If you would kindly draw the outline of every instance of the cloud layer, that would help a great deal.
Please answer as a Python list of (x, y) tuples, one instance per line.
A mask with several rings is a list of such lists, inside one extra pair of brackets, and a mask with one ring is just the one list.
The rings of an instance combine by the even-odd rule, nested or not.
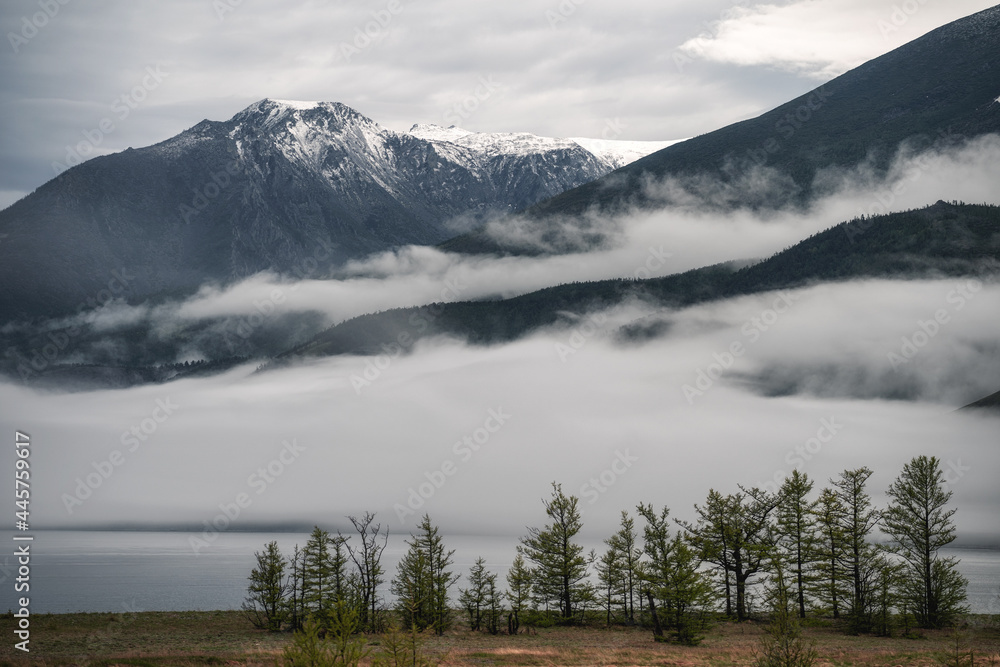
[[(333, 357), (256, 375), (250, 365), (219, 376), (123, 390), (50, 395), (7, 384), (0, 386), (4, 423), (32, 433), (35, 523), (78, 527), (107, 523), (201, 525), (246, 500), (231, 528), (340, 521), (345, 514), (377, 510), (397, 532), (412, 529), (414, 517), (427, 510), (450, 532), (514, 533), (539, 517), (538, 502), (554, 479), (581, 498), (589, 531), (610, 531), (618, 512), (642, 501), (668, 504), (683, 518), (710, 488), (732, 492), (738, 483), (767, 486), (797, 466), (822, 484), (843, 469), (866, 465), (876, 470), (871, 490), (877, 501), (902, 465), (916, 454), (935, 455), (961, 472), (952, 474), (961, 536), (979, 539), (996, 532), (996, 417), (951, 412), (953, 407), (995, 390), (998, 341), (989, 324), (1000, 305), (1000, 288), (983, 284), (960, 309), (948, 300), (959, 281), (850, 283), (796, 291), (775, 320), (768, 316), (779, 295), (759, 295), (667, 313), (673, 324), (667, 335), (638, 346), (614, 342), (617, 323), (644, 314), (641, 310), (582, 320), (504, 347), (472, 348), (450, 341), (427, 341), (406, 357)], [(757, 378), (777, 366), (805, 379), (787, 396), (763, 396)], [(941, 308), (949, 309), (950, 320), (910, 355), (900, 349)], [(890, 401), (868, 394), (875, 382), (913, 385), (912, 401)], [(828, 366), (843, 371), (831, 380), (814, 371)], [(892, 352), (908, 357), (904, 367), (894, 368)], [(744, 352), (728, 358), (733, 342), (741, 342)], [(821, 427), (833, 424), (822, 442), (814, 442)]]

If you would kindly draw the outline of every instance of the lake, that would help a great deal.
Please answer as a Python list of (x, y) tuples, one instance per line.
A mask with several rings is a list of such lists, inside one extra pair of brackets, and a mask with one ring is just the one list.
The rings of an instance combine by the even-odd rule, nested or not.
[[(248, 576), (254, 564), (254, 553), (271, 540), (276, 540), (284, 553), (289, 556), (295, 544), (305, 545), (307, 534), (223, 532), (213, 544), (195, 556), (186, 532), (33, 531), (30, 596), (32, 613), (168, 611), (238, 609), (244, 598)], [(969, 606), (975, 613), (1000, 613), (1000, 550), (953, 548), (941, 552), (961, 559), (959, 568), (969, 581)], [(485, 558), (489, 569), (499, 574), (501, 585), (515, 553), (517, 536), (444, 535), (445, 547), (455, 550), (453, 571), (465, 574), (479, 555)], [(18, 596), (13, 592), (17, 561), (12, 555), (0, 558), (0, 589), (4, 590), (0, 609), (13, 608)], [(389, 579), (395, 572), (396, 566), (406, 549), (405, 535), (391, 535), (382, 563)], [(603, 549), (600, 538), (580, 541), (587, 548)], [(388, 583), (381, 592), (388, 596)], [(8, 544), (16, 544), (7, 533)]]

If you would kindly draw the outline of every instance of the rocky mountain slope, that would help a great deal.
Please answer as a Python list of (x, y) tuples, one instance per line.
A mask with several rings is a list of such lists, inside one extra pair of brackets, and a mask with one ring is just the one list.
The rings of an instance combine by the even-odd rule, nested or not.
[(138, 300), (154, 294), (191, 292), (206, 282), (226, 282), (267, 270), (317, 278), (344, 261), (406, 244), (435, 244), (455, 235), (454, 221), (467, 225), (480, 217), (521, 209), (610, 172), (625, 161), (661, 147), (659, 143), (628, 142), (618, 151), (615, 142), (602, 142), (596, 154), (574, 141), (549, 139), (527, 134), (479, 134), (453, 128), (416, 127), (409, 134), (391, 131), (341, 103), (261, 100), (223, 122), (207, 120), (160, 144), (93, 159), (69, 170), (0, 213), (0, 233), (7, 234), (0, 246), (0, 320), (69, 312), (90, 300), (105, 301), (112, 296)]

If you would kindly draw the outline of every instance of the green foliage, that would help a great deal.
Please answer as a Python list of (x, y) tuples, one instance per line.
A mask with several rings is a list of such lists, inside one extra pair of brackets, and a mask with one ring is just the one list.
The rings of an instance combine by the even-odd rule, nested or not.
[(779, 564), (775, 579), (776, 587), (772, 593), (772, 620), (755, 653), (754, 667), (810, 667), (816, 663), (818, 654), (814, 647), (805, 643), (802, 637), (802, 631), (798, 620), (789, 609), (789, 600), (784, 575)]
[(773, 547), (770, 528), (771, 516), (779, 502), (779, 497), (756, 488), (746, 489), (741, 487), (739, 492), (724, 497), (711, 489), (705, 506), (694, 505), (699, 520), (695, 523), (680, 522), (701, 559), (714, 564), (722, 570), (722, 577), (726, 588), (727, 614), (731, 614), (730, 574), (736, 590), (736, 616), (739, 621), (749, 620), (748, 588), (753, 582), (752, 577), (763, 570)]
[(413, 625), (408, 632), (403, 632), (392, 623), (382, 635), (380, 651), (375, 655), (372, 663), (373, 667), (432, 667), (438, 664), (422, 654), (424, 638)]
[(348, 595), (348, 577), (346, 572), (347, 558), (345, 546), (347, 539), (339, 535), (334, 537), (317, 526), (313, 531), (303, 550), (302, 571), (303, 588), (302, 592), (304, 608), (321, 619), (326, 618), (331, 609)]
[(781, 557), (786, 562), (792, 582), (789, 594), (796, 604), (799, 618), (805, 618), (807, 609), (807, 591), (815, 580), (814, 566), (817, 552), (817, 541), (815, 517), (816, 501), (809, 501), (808, 497), (814, 485), (807, 475), (793, 469), (791, 476), (786, 477), (779, 491), (779, 502), (776, 519), (776, 544)]
[(696, 551), (679, 532), (671, 538), (669, 528), (669, 509), (665, 507), (657, 513), (651, 505), (640, 504), (636, 510), (645, 521), (643, 532), (643, 560), (639, 571), (644, 594), (658, 607), (654, 634), (659, 639), (657, 632), (667, 629), (672, 631), (672, 639), (678, 643), (693, 645), (700, 643), (714, 597), (714, 592), (707, 575), (700, 568), (701, 563)]
[(891, 551), (905, 561), (901, 573), (901, 596), (905, 605), (914, 615), (921, 628), (940, 628), (952, 623), (956, 615), (965, 610), (961, 603), (965, 600), (967, 581), (957, 572), (955, 559), (938, 556), (938, 550), (955, 540), (955, 528), (952, 519), (956, 509), (945, 510), (953, 492), (943, 490), (944, 478), (937, 457), (917, 456), (907, 464), (887, 492), (891, 502), (883, 516), (883, 528), (892, 540)]
[(289, 562), (290, 595), (287, 600), (288, 612), (287, 616), (289, 627), (293, 630), (302, 629), (306, 614), (303, 592), (304, 588), (303, 553), (297, 543)]
[(564, 621), (573, 619), (576, 609), (594, 596), (587, 579), (589, 560), (584, 554), (583, 547), (573, 541), (582, 526), (577, 497), (563, 494), (561, 485), (552, 482), (552, 499), (543, 502), (546, 514), (552, 522), (541, 529), (534, 527), (528, 529), (528, 536), (522, 537), (518, 552), (534, 564), (533, 591), (536, 598), (541, 604), (556, 604)]
[(333, 667), (338, 664), (332, 642), (321, 636), (320, 624), (314, 619), (310, 618), (305, 620), (302, 629), (295, 632), (291, 644), (284, 649), (282, 657), (282, 664), (286, 667)]
[(851, 632), (867, 632), (872, 629), (871, 604), (870, 594), (872, 589), (871, 581), (879, 575), (880, 563), (877, 559), (878, 551), (868, 538), (880, 518), (879, 512), (873, 507), (870, 496), (865, 489), (868, 480), (873, 473), (871, 469), (864, 467), (852, 470), (845, 470), (833, 483), (838, 499), (844, 510), (840, 527), (845, 539), (845, 570), (850, 583), (847, 612)]
[(621, 596), (627, 623), (635, 624), (635, 600), (639, 583), (639, 571), (642, 549), (637, 546), (637, 535), (634, 521), (624, 509), (621, 513), (620, 529), (605, 543), (619, 554), (621, 563), (620, 575)]
[(475, 631), (484, 631), (498, 635), (502, 613), (501, 595), (497, 589), (496, 582), (497, 574), (486, 571), (484, 558), (479, 557), (471, 569), (468, 578), (470, 586), (466, 589), (460, 589), (459, 602), (468, 615), (470, 630)]
[(361, 630), (361, 616), (357, 607), (348, 603), (345, 599), (339, 598), (328, 610), (323, 624), (326, 629), (326, 635), (331, 641), (332, 649), (336, 665), (356, 665), (369, 654), (363, 638), (355, 635)]
[(943, 653), (936, 658), (937, 663), (945, 667), (976, 667), (975, 650), (969, 647), (966, 636), (960, 632), (956, 631), (952, 633), (950, 645), (948, 651)]
[(508, 620), (508, 633), (514, 636), (518, 633), (522, 619), (521, 615), (530, 608), (533, 574), (526, 564), (522, 555), (518, 552), (511, 567), (508, 571), (506, 579), (508, 587), (506, 598), (510, 605), (510, 614)]
[(598, 578), (598, 585), (597, 596), (606, 613), (606, 625), (610, 626), (615, 610), (620, 607), (627, 607), (627, 600), (624, 596), (621, 584), (624, 578), (623, 554), (614, 546), (610, 546), (596, 562), (596, 570)]
[(276, 542), (272, 541), (266, 545), (263, 552), (255, 552), (256, 564), (249, 577), (250, 583), (247, 590), (247, 596), (242, 605), (242, 609), (249, 621), (257, 628), (272, 631), (279, 631), (287, 615), (286, 595), (290, 585), (285, 576), (286, 561), (280, 551)]
[(843, 527), (846, 517), (846, 511), (837, 493), (831, 489), (825, 487), (821, 492), (813, 510), (816, 528), (816, 538), (814, 543), (815, 573), (816, 577), (809, 588), (811, 595), (825, 606), (835, 619), (839, 619), (848, 594), (846, 566), (847, 548), (847, 540)]
[(445, 549), (437, 527), (432, 524), (429, 516), (425, 514), (418, 528), (418, 533), (407, 542), (409, 548), (398, 566), (396, 578), (392, 582), (392, 591), (397, 597), (397, 607), (406, 629), (416, 628), (418, 632), (430, 628), (439, 636), (450, 626), (452, 613), (448, 599), (448, 590), (459, 578), (447, 569), (451, 565), (454, 552)]

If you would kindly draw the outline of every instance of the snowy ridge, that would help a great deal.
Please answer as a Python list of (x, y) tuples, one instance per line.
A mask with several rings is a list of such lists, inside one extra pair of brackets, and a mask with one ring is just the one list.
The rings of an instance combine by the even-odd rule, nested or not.
[(463, 147), (487, 157), (502, 155), (521, 155), (538, 154), (558, 150), (573, 150), (581, 148), (591, 154), (611, 170), (619, 168), (681, 140), (667, 141), (628, 141), (580, 138), (550, 138), (527, 133), (498, 133), (472, 132), (455, 126), (445, 127), (432, 124), (416, 124), (407, 132), (413, 136), (437, 144), (448, 143)]
[(599, 158), (614, 165), (615, 170), (650, 154), (685, 140), (683, 139), (668, 141), (639, 141), (595, 139), (574, 137), (570, 139)]

